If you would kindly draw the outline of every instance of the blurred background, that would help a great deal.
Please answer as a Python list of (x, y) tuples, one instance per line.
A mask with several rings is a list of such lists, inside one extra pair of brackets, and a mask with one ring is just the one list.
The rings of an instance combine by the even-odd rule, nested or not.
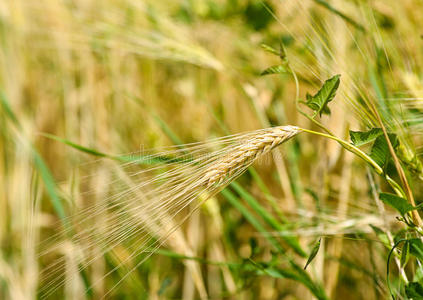
[[(298, 75), (300, 100), (308, 93), (315, 94), (326, 79), (341, 73), (341, 85), (331, 105), (331, 116), (322, 116), (322, 122), (339, 137), (348, 140), (348, 130), (364, 130), (376, 125), (369, 103), (376, 105), (390, 130), (398, 134), (406, 147), (405, 154), (413, 164), (412, 184), (417, 200), (421, 195), (422, 98), (423, 12), (421, 1), (350, 1), (178, 0), (174, 1), (84, 0), (5, 0), (0, 5), (0, 299), (36, 299), (48, 281), (42, 279), (41, 271), (55, 256), (65, 257), (66, 264), (61, 266), (67, 283), (49, 295), (53, 299), (267, 299), (379, 299), (387, 297), (386, 274), (386, 257), (389, 250), (381, 241), (399, 226), (394, 213), (383, 208), (375, 197), (378, 190), (388, 188), (366, 168), (365, 164), (333, 142), (314, 136), (302, 134), (281, 147), (268, 163), (258, 163), (223, 194), (212, 198), (197, 210), (165, 244), (145, 262), (136, 268), (136, 257), (121, 267), (116, 259), (131, 255), (130, 244), (115, 248), (113, 257), (105, 255), (82, 272), (78, 270), (77, 251), (70, 245), (60, 246), (50, 255), (40, 260), (40, 242), (62, 230), (60, 221), (78, 207), (97, 201), (113, 191), (94, 188), (110, 181), (110, 173), (115, 171), (98, 152), (113, 155), (194, 142), (270, 126), (291, 125), (319, 129), (296, 111), (296, 83), (290, 74), (260, 75), (267, 67), (280, 64), (280, 59), (262, 48), (262, 43), (279, 50), (282, 43), (291, 67)], [(300, 272), (313, 246), (323, 236), (318, 254), (305, 273)], [(300, 249), (286, 245), (286, 236), (297, 238)], [(84, 185), (96, 190), (88, 197), (83, 195)], [(286, 252), (297, 264), (283, 260)], [(399, 269), (393, 268), (393, 281)], [(118, 264), (119, 271), (109, 274)], [(99, 282), (87, 292), (92, 282)]]

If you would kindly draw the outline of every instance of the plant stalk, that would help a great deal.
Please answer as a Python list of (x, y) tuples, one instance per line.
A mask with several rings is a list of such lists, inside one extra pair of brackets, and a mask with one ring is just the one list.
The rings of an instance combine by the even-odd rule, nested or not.
[(336, 141), (343, 147), (347, 150), (351, 152), (364, 160), (371, 165), (378, 175), (384, 176), (389, 184), (393, 189), (397, 195), (404, 198), (406, 195), (404, 191), (402, 190), (401, 186), (390, 177), (384, 173), (382, 168), (369, 156), (357, 147), (333, 135), (328, 134), (311, 130), (300, 128), (301, 131), (317, 135), (331, 139)]

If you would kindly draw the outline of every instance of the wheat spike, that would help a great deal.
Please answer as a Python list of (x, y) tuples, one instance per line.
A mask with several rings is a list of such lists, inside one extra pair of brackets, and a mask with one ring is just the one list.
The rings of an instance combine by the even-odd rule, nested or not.
[(222, 159), (222, 160), (211, 166), (205, 171), (204, 181), (206, 186), (210, 186), (216, 184), (221, 184), (226, 178), (231, 177), (232, 174), (241, 167), (249, 166), (251, 164), (259, 157), (269, 152), (273, 149), (300, 132), (299, 128), (295, 126), (278, 126), (280, 127), (269, 128), (257, 131), (251, 135), (240, 141), (239, 145), (234, 146), (233, 150), (226, 154)]
[[(78, 247), (82, 254), (78, 261), (80, 269), (84, 269), (101, 257), (105, 253), (110, 253), (133, 238), (133, 251), (130, 256), (104, 276), (108, 275), (129, 260), (137, 256), (141, 264), (174, 233), (172, 240), (167, 244), (179, 250), (184, 246), (184, 240), (177, 231), (182, 221), (190, 216), (183, 211), (191, 204), (195, 203), (194, 211), (202, 203), (214, 195), (244, 172), (254, 161), (302, 131), (299, 127), (292, 126), (281, 126), (237, 134), (204, 142), (184, 145), (182, 149), (176, 147), (164, 152), (149, 156), (145, 159), (160, 157), (173, 157), (172, 161), (139, 170), (124, 167), (137, 167), (129, 163), (117, 168), (114, 180), (110, 183), (95, 183), (97, 188), (107, 190), (115, 184), (117, 191), (110, 189), (116, 193), (95, 204), (69, 217), (77, 231), (72, 237), (72, 244)], [(44, 280), (42, 298), (47, 297), (69, 281), (69, 277), (65, 279), (58, 275), (62, 272), (67, 257), (63, 256), (56, 260), (43, 271)], [(40, 257), (55, 252), (55, 249), (42, 249)], [(93, 219), (99, 219), (104, 221), (97, 224), (91, 223)], [(68, 241), (63, 241), (64, 248)], [(176, 235), (178, 243), (174, 244)], [(123, 276), (122, 280), (133, 270)]]

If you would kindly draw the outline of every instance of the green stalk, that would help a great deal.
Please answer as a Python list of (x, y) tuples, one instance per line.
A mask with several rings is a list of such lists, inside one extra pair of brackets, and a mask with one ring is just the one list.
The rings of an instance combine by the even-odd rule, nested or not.
[(299, 82), (296, 74), (290, 65), (289, 68), (293, 76), (295, 82), (296, 88), (296, 100), (295, 100), (297, 111), (307, 118), (313, 123), (326, 132), (327, 133), (318, 132), (306, 129), (301, 129), (299, 130), (313, 134), (322, 136), (336, 141), (343, 147), (347, 150), (358, 156), (364, 160), (371, 165), (378, 175), (382, 176), (386, 179), (389, 184), (393, 189), (397, 195), (403, 198), (408, 199), (406, 194), (398, 183), (393, 180), (390, 176), (384, 173), (382, 168), (369, 156), (361, 150), (355, 146), (341, 139), (336, 137), (328, 128), (321, 123), (315, 119), (315, 115), (311, 116), (301, 110), (299, 106), (300, 101), (299, 96)]
[(331, 139), (336, 141), (343, 147), (347, 150), (358, 156), (371, 165), (378, 175), (384, 176), (389, 184), (393, 189), (397, 195), (401, 197), (406, 198), (405, 194), (399, 184), (397, 183), (390, 177), (386, 174), (384, 174), (383, 169), (369, 156), (357, 147), (333, 135), (306, 129), (300, 128), (300, 130), (309, 133), (317, 135)]

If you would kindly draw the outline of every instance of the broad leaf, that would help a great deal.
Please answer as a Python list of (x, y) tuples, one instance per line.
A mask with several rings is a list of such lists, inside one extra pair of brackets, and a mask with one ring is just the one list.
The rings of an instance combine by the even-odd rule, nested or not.
[(380, 193), (379, 197), (382, 201), (395, 209), (402, 215), (404, 215), (408, 212), (415, 209), (412, 205), (408, 203), (406, 199), (403, 198), (393, 194), (387, 193)]
[[(380, 136), (376, 138), (371, 150), (370, 157), (380, 166), (386, 171), (387, 166), (391, 159), (391, 154), (389, 150), (389, 147), (385, 138), (385, 136), (381, 135)], [(391, 143), (394, 148), (395, 149), (398, 145), (399, 144), (397, 136), (394, 134), (388, 134)]]
[(369, 143), (374, 141), (377, 138), (382, 135), (383, 135), (383, 132), (381, 128), (372, 128), (371, 130), (367, 131), (349, 131), (352, 144), (358, 147)]
[(415, 239), (411, 239), (408, 241), (410, 245), (410, 254), (411, 254), (420, 260), (423, 261), (423, 242), (418, 238), (413, 238)]
[(313, 96), (307, 93), (306, 98), (307, 99), (306, 104), (309, 107), (321, 116), (323, 114), (330, 114), (330, 111), (328, 107), (328, 103), (333, 100), (340, 83), (340, 75), (336, 75), (331, 78), (325, 81), (325, 82), (319, 91)]
[(312, 261), (316, 256), (319, 250), (321, 242), (321, 238), (319, 238), (319, 239), (314, 246), (310, 254), (306, 264), (304, 267), (304, 271), (307, 267)]
[(282, 65), (274, 65), (276, 66), (272, 66), (266, 69), (259, 74), (262, 76), (267, 75), (278, 74), (282, 74), (291, 72), (284, 66)]

